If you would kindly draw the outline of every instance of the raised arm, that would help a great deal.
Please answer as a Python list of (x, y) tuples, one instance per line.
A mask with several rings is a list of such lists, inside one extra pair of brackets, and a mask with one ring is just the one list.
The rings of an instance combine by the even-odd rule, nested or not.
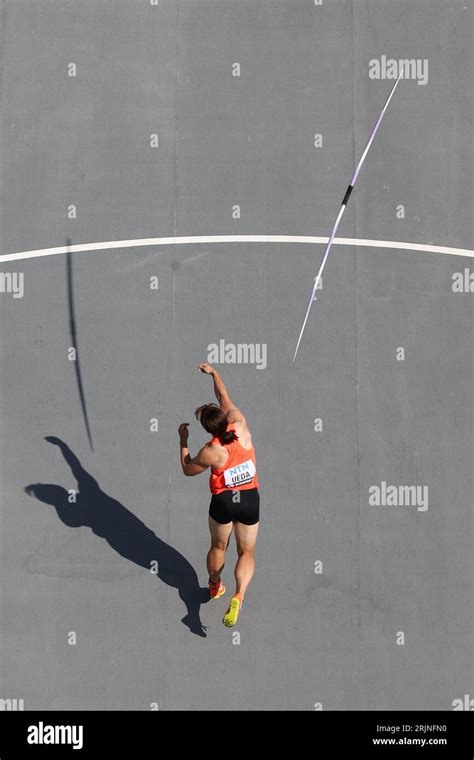
[(204, 373), (212, 376), (214, 385), (214, 391), (218, 402), (221, 409), (230, 416), (233, 420), (244, 419), (242, 412), (236, 407), (230, 398), (227, 388), (218, 371), (214, 367), (207, 363), (201, 363), (199, 366), (199, 370)]

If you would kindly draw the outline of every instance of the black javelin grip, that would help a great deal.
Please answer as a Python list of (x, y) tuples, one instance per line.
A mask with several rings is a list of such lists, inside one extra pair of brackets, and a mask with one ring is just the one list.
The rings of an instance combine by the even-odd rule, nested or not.
[(347, 189), (343, 200), (342, 203), (343, 206), (347, 205), (349, 198), (353, 189), (353, 185), (349, 185)]

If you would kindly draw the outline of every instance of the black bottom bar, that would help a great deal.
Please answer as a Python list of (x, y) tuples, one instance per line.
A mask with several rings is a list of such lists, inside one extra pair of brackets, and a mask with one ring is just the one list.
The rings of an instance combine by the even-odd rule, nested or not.
[[(169, 754), (173, 747), (190, 755), (209, 748), (210, 734), (214, 748), (211, 754), (223, 752), (216, 739), (225, 742), (234, 741), (229, 734), (237, 723), (238, 742), (252, 743), (251, 731), (254, 719), (260, 735), (265, 737), (265, 755), (273, 743), (278, 748), (283, 732), (287, 732), (285, 713), (279, 713), (277, 732), (274, 715), (264, 711), (255, 716), (249, 711), (236, 717), (230, 712), (218, 718), (213, 712), (195, 714), (162, 710), (158, 711), (50, 712), (0, 712), (0, 760), (15, 760), (29, 756), (65, 758), (117, 757), (140, 758), (151, 752), (157, 757)], [(305, 738), (312, 748), (311, 755), (315, 757), (371, 757), (391, 757), (403, 755), (410, 758), (450, 758), (472, 760), (474, 753), (473, 712), (426, 712), (341, 712), (310, 710), (305, 713), (291, 713), (290, 732), (297, 720), (298, 744)]]

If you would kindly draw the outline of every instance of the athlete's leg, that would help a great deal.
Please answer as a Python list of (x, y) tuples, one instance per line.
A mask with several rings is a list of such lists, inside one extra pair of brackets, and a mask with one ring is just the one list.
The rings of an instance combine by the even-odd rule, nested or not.
[(259, 523), (252, 525), (247, 525), (236, 521), (234, 525), (234, 529), (237, 545), (237, 549), (239, 558), (235, 570), (236, 588), (236, 592), (235, 596), (239, 596), (242, 601), (248, 586), (253, 576), (255, 568), (254, 552), (258, 531)]
[(233, 527), (233, 523), (221, 524), (217, 522), (209, 515), (209, 525), (211, 536), (211, 547), (207, 556), (207, 567), (210, 581), (214, 583), (217, 582), (224, 567), (225, 561), (225, 554)]

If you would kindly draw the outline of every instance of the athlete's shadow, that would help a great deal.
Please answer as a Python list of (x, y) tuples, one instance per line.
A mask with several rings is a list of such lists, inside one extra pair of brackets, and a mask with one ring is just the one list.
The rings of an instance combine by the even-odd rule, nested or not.
[(176, 588), (187, 609), (187, 614), (182, 621), (195, 634), (205, 637), (207, 632), (200, 619), (200, 605), (210, 599), (208, 589), (200, 588), (197, 575), (191, 564), (175, 549), (156, 536), (143, 522), (119, 502), (102, 491), (97, 482), (82, 466), (78, 459), (65, 443), (58, 438), (49, 436), (45, 440), (59, 447), (64, 458), (78, 483), (78, 490), (75, 503), (69, 503), (67, 490), (58, 485), (37, 483), (25, 486), (25, 492), (45, 503), (53, 505), (61, 522), (70, 527), (89, 526), (96, 535), (105, 539), (114, 550), (127, 559), (149, 570), (154, 562), (158, 566), (157, 575), (167, 585)]

